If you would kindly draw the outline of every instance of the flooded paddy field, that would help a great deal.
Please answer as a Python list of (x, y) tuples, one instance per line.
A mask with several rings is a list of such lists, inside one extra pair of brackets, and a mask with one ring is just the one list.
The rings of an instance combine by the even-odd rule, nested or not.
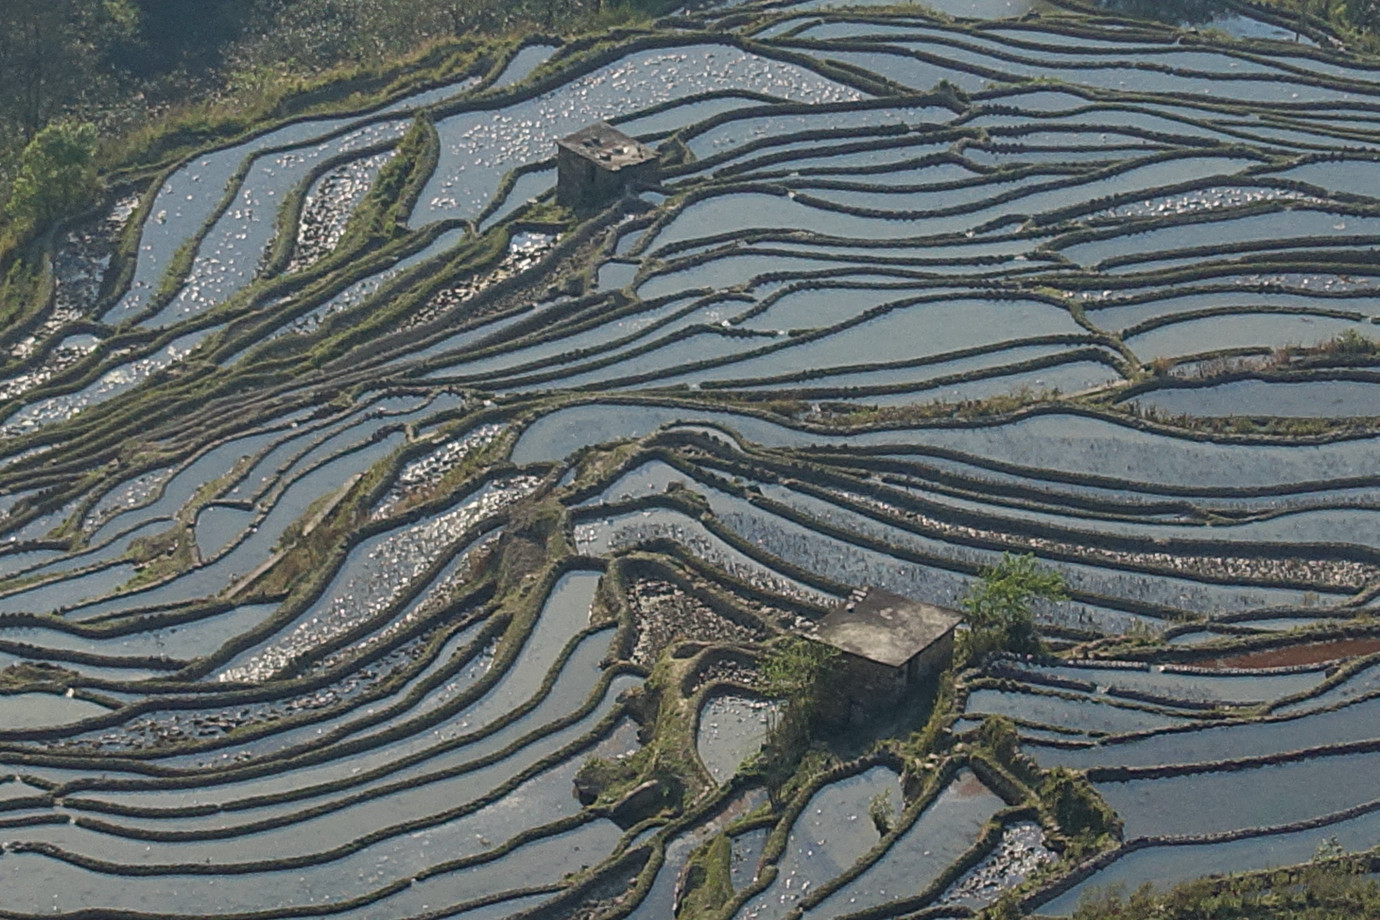
[[(667, 918), (769, 920), (971, 915), (1005, 896), (1026, 914), (1069, 915), (1084, 891), (1306, 861), (1327, 838), (1354, 852), (1380, 845), (1380, 804), (1365, 781), (1378, 757), (1380, 484), (1376, 463), (1380, 298), (1380, 69), (1316, 26), (1297, 31), (1242, 3), (1198, 29), (1064, 2), (943, 0), (929, 5), (731, 4), (589, 41), (509, 43), (476, 69), (378, 108), (281, 123), (143, 177), (51, 243), (52, 299), (4, 341), (0, 421), (0, 913), (7, 917)], [(974, 659), (873, 721), (823, 734), (783, 772), (773, 740), (790, 717), (762, 662), (865, 584), (954, 608), (1003, 553), (1029, 553), (1064, 577), (1069, 596), (1035, 605), (1047, 656)], [(555, 202), (555, 139), (604, 119), (658, 151), (657, 182), (577, 214)]]

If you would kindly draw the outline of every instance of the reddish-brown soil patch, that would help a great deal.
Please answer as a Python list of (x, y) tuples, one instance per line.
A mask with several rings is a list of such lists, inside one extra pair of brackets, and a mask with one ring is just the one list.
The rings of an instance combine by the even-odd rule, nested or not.
[(1313, 664), (1380, 652), (1380, 637), (1361, 637), (1261, 650), (1240, 655), (1209, 660), (1201, 663), (1205, 668), (1267, 668)]
[(989, 791), (984, 783), (974, 774), (968, 771), (959, 778), (960, 780), (954, 791), (959, 798), (967, 798), (977, 796)]

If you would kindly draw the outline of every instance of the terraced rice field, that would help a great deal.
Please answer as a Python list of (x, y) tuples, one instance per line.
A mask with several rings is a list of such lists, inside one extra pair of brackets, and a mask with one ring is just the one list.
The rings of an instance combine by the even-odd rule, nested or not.
[[(0, 434), (0, 917), (465, 918), (967, 916), (1018, 885), (1025, 910), (1067, 915), (1084, 889), (1299, 862), (1328, 837), (1355, 851), (1377, 846), (1374, 603), (1380, 556), (1375, 323), (1380, 316), (1380, 70), (1330, 38), (1234, 1), (1201, 29), (1053, 3), (947, 1), (928, 6), (714, 5), (649, 30), (509, 49), (489, 67), (370, 111), (285, 123), (115, 188), (104, 214), (54, 243), (51, 304), (5, 337)], [(801, 631), (859, 584), (956, 606), (981, 568), (1027, 550), (1066, 577), (1071, 597), (1037, 610), (1056, 661), (995, 660), (959, 676), (924, 750), (914, 748), (930, 710), (899, 713), (882, 733), (811, 756), (794, 779), (771, 788), (754, 756), (781, 704), (762, 698), (756, 662), (771, 637)], [(554, 139), (603, 118), (661, 151), (661, 185), (578, 219), (554, 205)], [(1113, 836), (1090, 847), (1039, 796), (1055, 767), (1080, 775), (1119, 818)], [(593, 758), (664, 793), (650, 810), (581, 787)], [(1023, 755), (994, 759), (980, 728), (994, 714), (1014, 723)], [(723, 869), (716, 901), (701, 901), (705, 864)], [(885, 828), (868, 818), (879, 797), (894, 809)]]

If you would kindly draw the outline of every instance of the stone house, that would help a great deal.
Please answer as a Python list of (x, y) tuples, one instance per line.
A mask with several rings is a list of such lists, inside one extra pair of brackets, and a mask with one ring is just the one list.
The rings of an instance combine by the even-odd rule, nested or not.
[(657, 152), (603, 122), (598, 122), (557, 141), (557, 200), (559, 204), (579, 210), (597, 207), (621, 196), (626, 190), (656, 184), (658, 172)]
[(842, 690), (853, 716), (880, 706), (896, 704), (912, 687), (952, 666), (955, 630), (963, 618), (958, 611), (912, 600), (871, 586), (858, 590), (821, 620), (815, 638), (842, 652)]

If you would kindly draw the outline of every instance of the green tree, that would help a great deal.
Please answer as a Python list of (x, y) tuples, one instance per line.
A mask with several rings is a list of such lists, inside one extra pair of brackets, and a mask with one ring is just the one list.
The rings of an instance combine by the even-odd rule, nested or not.
[(45, 124), (79, 102), (100, 96), (99, 88), (110, 76), (102, 65), (107, 55), (118, 43), (130, 41), (138, 31), (139, 13), (127, 0), (5, 0), (0, 3), (0, 93), (0, 123), (27, 141), (33, 138)]
[(24, 149), (6, 208), (7, 215), (17, 224), (29, 227), (40, 227), (75, 211), (88, 202), (99, 188), (94, 160), (97, 144), (96, 129), (88, 123), (64, 121), (51, 124), (41, 130)]
[(800, 637), (787, 637), (774, 644), (761, 661), (761, 671), (764, 691), (768, 696), (786, 701), (787, 708), (810, 710), (811, 714), (817, 707), (826, 688), (826, 679), (839, 653), (834, 649), (821, 643)]
[(73, 53), (75, 41), (73, 32), (76, 15), (75, 4), (69, 0), (12, 0), (0, 5), (0, 79), (5, 87), (4, 93), (0, 93), (0, 116), (26, 139), (32, 138), (50, 115), (57, 101), (70, 95), (74, 70), (80, 62)]
[(1208, 22), (1230, 9), (1227, 0), (1100, 0), (1099, 6), (1120, 14), (1178, 24), (1200, 24)]
[(1015, 555), (1006, 553), (996, 565), (982, 570), (979, 580), (971, 586), (961, 603), (969, 629), (967, 658), (971, 660), (988, 651), (1001, 649), (1022, 652), (1040, 651), (1040, 642), (1034, 626), (1033, 603), (1036, 599), (1061, 600), (1067, 597), (1066, 583), (1061, 573), (1039, 566), (1033, 554)]
[(106, 17), (113, 27), (107, 55), (113, 65), (139, 79), (152, 79), (179, 71), (178, 84), (186, 86), (186, 76), (200, 74), (220, 66), (228, 46), (250, 34), (257, 34), (269, 29), (270, 0), (196, 0), (195, 15), (189, 15), (187, 0), (103, 0)]
[(1372, 31), (1380, 31), (1380, 0), (1345, 0), (1345, 12), (1348, 20), (1356, 27)]
[(763, 692), (771, 699), (780, 700), (782, 705), (770, 718), (767, 736), (763, 746), (763, 773), (773, 804), (778, 804), (778, 794), (794, 772), (809, 743), (813, 727), (832, 684), (839, 651), (817, 642), (799, 637), (787, 637), (776, 642), (761, 660), (760, 669)]

